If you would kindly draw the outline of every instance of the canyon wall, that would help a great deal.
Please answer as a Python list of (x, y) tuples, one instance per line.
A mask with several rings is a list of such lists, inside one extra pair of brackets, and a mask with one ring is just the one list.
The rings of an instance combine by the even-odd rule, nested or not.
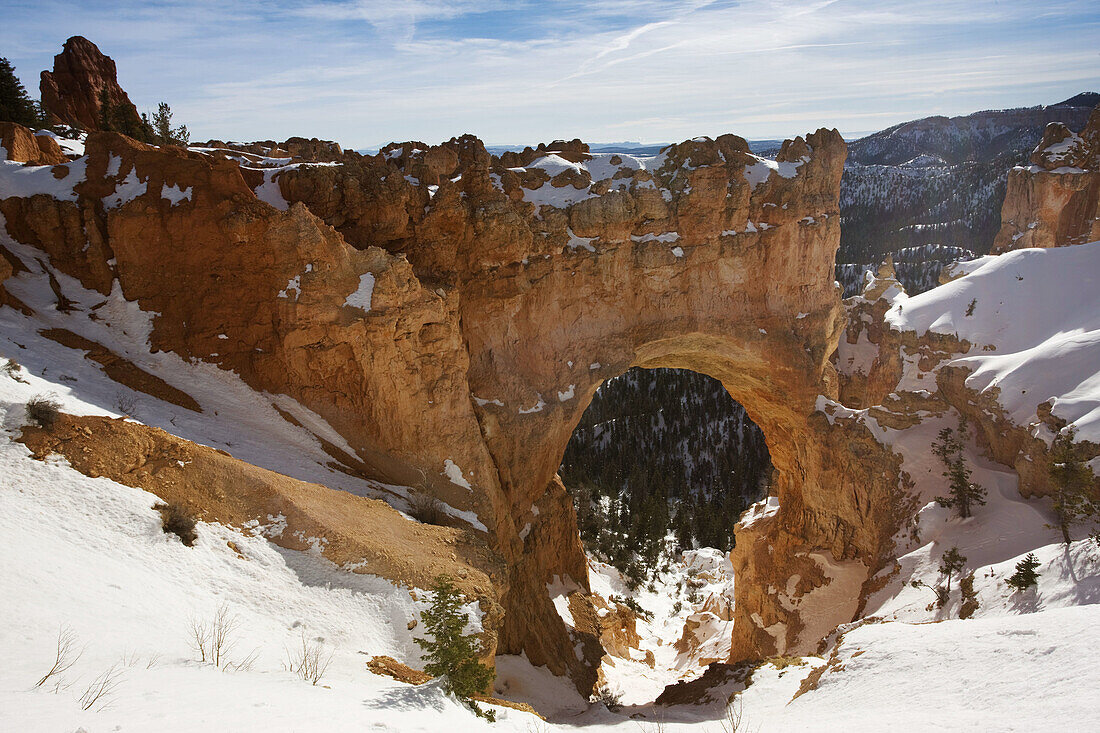
[[(82, 159), (35, 173), (34, 183), (0, 201), (10, 237), (47, 255), (50, 267), (105, 297), (116, 291), (153, 316), (149, 347), (230, 370), (258, 391), (288, 395), (329, 422), (355, 453), (328, 446), (345, 471), (416, 488), (442, 501), (452, 523), (482, 536), (506, 569), (491, 577), (504, 610), (497, 651), (519, 653), (590, 690), (601, 653), (598, 625), (586, 611), (587, 571), (570, 498), (555, 474), (566, 444), (599, 383), (634, 366), (688, 368), (719, 379), (765, 434), (776, 470), (772, 504), (743, 523), (732, 559), (737, 572), (734, 659), (809, 652), (837, 624), (853, 620), (865, 582), (888, 562), (907, 508), (899, 461), (861, 422), (833, 413), (839, 383), (830, 360), (845, 323), (832, 274), (840, 227), (836, 204), (846, 146), (836, 131), (823, 130), (785, 143), (774, 162), (752, 156), (741, 137), (699, 138), (669, 147), (653, 160), (590, 154), (579, 140), (493, 157), (470, 135), (433, 147), (413, 142), (389, 146), (376, 156), (250, 166), (233, 159), (233, 153), (151, 148), (114, 133), (92, 133)], [(558, 612), (562, 594), (573, 612)]]

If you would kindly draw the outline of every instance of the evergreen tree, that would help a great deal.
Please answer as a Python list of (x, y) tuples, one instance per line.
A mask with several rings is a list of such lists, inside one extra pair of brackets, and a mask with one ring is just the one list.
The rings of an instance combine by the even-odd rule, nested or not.
[(950, 595), (951, 583), (952, 577), (964, 568), (967, 558), (960, 553), (957, 546), (953, 546), (945, 553), (941, 559), (941, 563), (938, 569), (940, 574), (945, 578), (946, 593)]
[[(949, 481), (949, 494), (945, 497), (937, 497), (936, 501), (942, 506), (956, 509), (960, 518), (971, 517), (973, 505), (985, 505), (985, 489), (971, 480), (971, 470), (967, 466), (963, 457), (963, 443), (950, 427), (939, 430), (938, 439), (933, 445), (932, 450), (946, 466), (942, 475)], [(967, 424), (963, 420), (960, 424), (960, 434), (965, 437)]]
[[(1070, 528), (1075, 524), (1100, 520), (1100, 493), (1097, 489), (1095, 477), (1082, 456), (1080, 446), (1075, 444), (1076, 428), (1068, 428), (1058, 434), (1052, 445), (1049, 473), (1055, 489), (1053, 505), (1066, 546), (1071, 543)], [(1100, 544), (1100, 531), (1091, 536)]]
[(42, 116), (36, 102), (29, 97), (24, 87), (15, 74), (14, 68), (6, 58), (0, 58), (0, 121), (13, 122), (32, 129), (38, 128), (42, 123)]
[(134, 108), (130, 105), (115, 105), (111, 101), (106, 88), (100, 90), (98, 101), (99, 105), (99, 130), (116, 132), (126, 135), (139, 142), (150, 143), (153, 139), (153, 131), (147, 116), (139, 116)]
[(180, 147), (186, 147), (189, 142), (189, 133), (186, 126), (172, 128), (172, 114), (169, 104), (160, 101), (157, 112), (153, 116), (151, 126), (157, 144), (162, 146), (169, 145)]
[(1029, 553), (1025, 558), (1016, 564), (1015, 573), (1006, 580), (1006, 584), (1018, 591), (1022, 591), (1031, 586), (1037, 585), (1037, 579), (1041, 574), (1036, 571), (1040, 564), (1034, 553)]
[(929, 605), (927, 611), (936, 608), (943, 608), (947, 603), (949, 599), (952, 576), (960, 572), (965, 565), (967, 558), (959, 553), (958, 548), (953, 546), (941, 557), (941, 563), (938, 569), (941, 577), (936, 586), (931, 586), (923, 581), (916, 579), (910, 580), (910, 585), (915, 588), (925, 587), (937, 595), (935, 603)]
[(480, 643), (476, 635), (468, 635), (463, 632), (468, 621), (467, 614), (462, 611), (462, 599), (449, 576), (441, 575), (436, 578), (432, 588), (433, 598), (431, 606), (421, 613), (421, 620), (431, 638), (427, 639), (418, 638), (413, 640), (425, 651), (428, 662), (425, 666), (425, 672), (443, 680), (444, 689), (461, 700), (480, 716), (493, 720), (495, 713), (481, 709), (470, 697), (483, 692), (495, 677), (495, 672), (478, 661)]

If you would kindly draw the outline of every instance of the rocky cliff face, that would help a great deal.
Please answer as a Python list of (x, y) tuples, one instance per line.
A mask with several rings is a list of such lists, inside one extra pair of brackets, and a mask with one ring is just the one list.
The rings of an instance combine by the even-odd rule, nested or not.
[(1094, 110), (1080, 133), (1074, 133), (1062, 122), (1048, 124), (1041, 141), (1032, 154), (1029, 166), (1016, 166), (1009, 174), (1008, 185), (1001, 216), (1001, 228), (994, 242), (992, 251), (996, 253), (1032, 247), (1044, 248), (1083, 243), (1100, 239), (1100, 106)]
[(66, 41), (62, 53), (54, 57), (53, 71), (42, 71), (40, 83), (41, 101), (52, 122), (92, 131), (100, 129), (102, 99), (104, 95), (111, 106), (137, 118), (137, 110), (117, 81), (117, 72), (114, 60), (102, 53), (94, 43), (80, 36), (73, 36)]
[(773, 504), (746, 523), (732, 559), (738, 576), (733, 655), (736, 659), (809, 650), (836, 624), (852, 620), (862, 584), (890, 559), (892, 537), (904, 520), (904, 489), (896, 458), (860, 423), (821, 411), (819, 397), (837, 398), (837, 378), (830, 358), (844, 325), (831, 271), (840, 235), (836, 202), (846, 146), (835, 131), (821, 130), (785, 143), (774, 162), (755, 157), (738, 137), (700, 138), (669, 147), (653, 160), (589, 154), (581, 142), (552, 145), (507, 161), (489, 155), (480, 141), (467, 136), (433, 148), (407, 143), (368, 159), (251, 169), (223, 156), (144, 146), (112, 132), (90, 135), (85, 159), (35, 173), (34, 183), (0, 201), (8, 234), (47, 255), (53, 270), (104, 296), (117, 291), (153, 316), (149, 346), (233, 371), (256, 390), (289, 395), (333, 426), (355, 455), (328, 443), (333, 458), (347, 471), (415, 487), (443, 501), (452, 522), (481, 534), (506, 570), (492, 577), (504, 610), (497, 649), (571, 676), (583, 690), (595, 681), (600, 629), (581, 608), (561, 617), (549, 595), (554, 584), (587, 591), (587, 574), (570, 498), (555, 475), (570, 435), (599, 384), (633, 366), (687, 368), (718, 378), (764, 432), (776, 468)]

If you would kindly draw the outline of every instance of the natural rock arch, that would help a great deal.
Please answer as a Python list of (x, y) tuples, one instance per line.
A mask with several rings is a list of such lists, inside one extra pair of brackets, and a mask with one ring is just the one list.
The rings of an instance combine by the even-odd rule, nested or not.
[[(837, 205), (845, 145), (835, 130), (785, 142), (774, 162), (755, 157), (739, 137), (701, 138), (672, 146), (647, 166), (626, 156), (591, 156), (579, 140), (494, 158), (471, 136), (433, 147), (411, 142), (372, 157), (344, 154), (342, 165), (261, 171), (191, 152), (152, 149), (108, 132), (89, 136), (86, 160), (68, 201), (41, 194), (0, 201), (11, 236), (48, 253), (53, 267), (106, 296), (114, 288), (155, 316), (149, 346), (232, 369), (258, 391), (287, 394), (325, 419), (358, 454), (351, 457), (329, 444), (335, 460), (368, 476), (411, 485), (420, 481), (488, 542), (507, 570), (492, 577), (499, 597), (484, 600), (498, 652), (519, 653), (590, 688), (600, 653), (591, 609), (579, 596), (570, 601), (577, 629), (569, 632), (546, 592), (553, 577), (568, 575), (583, 591), (587, 576), (571, 502), (555, 474), (569, 437), (599, 383), (634, 366), (690, 368), (719, 379), (765, 433), (773, 461), (780, 509), (740, 530), (734, 557), (736, 589), (735, 659), (803, 651), (855, 614), (870, 578), (887, 563), (904, 511), (897, 459), (836, 405), (836, 373), (829, 361), (844, 325), (832, 269), (840, 233)], [(52, 178), (70, 180), (60, 166)]]

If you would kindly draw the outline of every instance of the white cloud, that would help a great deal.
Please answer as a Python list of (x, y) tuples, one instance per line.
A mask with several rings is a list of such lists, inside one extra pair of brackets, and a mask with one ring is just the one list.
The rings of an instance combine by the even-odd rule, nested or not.
[(148, 109), (164, 98), (197, 138), (282, 138), (297, 133), (332, 138), (351, 148), (410, 138), (434, 142), (469, 131), (491, 142), (534, 142), (556, 138), (671, 140), (730, 131), (750, 137), (784, 136), (826, 126), (865, 131), (922, 115), (1053, 102), (1100, 83), (1094, 40), (1100, 15), (1091, 2), (1026, 3), (1019, 0), (919, 3), (896, 0), (744, 0), (740, 3), (660, 0), (474, 2), (469, 0), (319, 2), (291, 5), (258, 3), (179, 3), (167, 11), (126, 0), (113, 7), (73, 7), (53, 0), (4, 14), (17, 19), (0, 30), (0, 44), (10, 49), (22, 78), (32, 89), (67, 35), (86, 34), (118, 62), (120, 81), (139, 105)]

